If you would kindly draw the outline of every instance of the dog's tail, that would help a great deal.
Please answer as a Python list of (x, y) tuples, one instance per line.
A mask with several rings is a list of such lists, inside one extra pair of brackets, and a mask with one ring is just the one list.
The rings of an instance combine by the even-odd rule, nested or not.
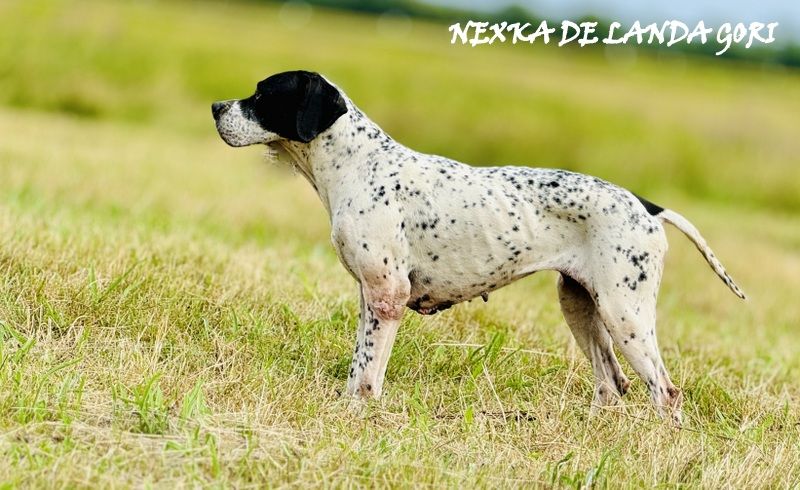
[(636, 196), (642, 203), (648, 212), (652, 215), (672, 224), (687, 236), (696, 246), (711, 267), (720, 278), (731, 290), (735, 294), (742, 299), (746, 299), (745, 294), (733, 280), (727, 272), (721, 263), (716, 257), (710, 247), (695, 226), (688, 220), (678, 213), (669, 209), (662, 208), (638, 196)]

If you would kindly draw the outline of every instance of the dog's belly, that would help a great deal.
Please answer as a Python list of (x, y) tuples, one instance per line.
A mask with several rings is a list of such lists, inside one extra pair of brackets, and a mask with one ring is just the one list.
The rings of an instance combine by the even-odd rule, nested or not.
[(516, 237), (509, 237), (497, 228), (496, 224), (482, 223), (479, 215), (472, 214), (471, 225), (449, 230), (447, 241), (437, 239), (417, 241), (416, 254), (412, 257), (410, 277), (411, 293), (407, 307), (422, 314), (432, 314), (458, 303), (480, 297), (486, 300), (488, 294), (534, 272), (551, 269), (562, 270), (569, 268), (582, 257), (581, 246), (573, 238), (575, 234), (571, 230), (534, 239), (541, 226), (552, 226), (533, 221), (524, 229), (514, 233)]
[(496, 280), (492, 282), (480, 277), (464, 277), (468, 281), (482, 281), (480, 282), (473, 282), (465, 285), (434, 279), (424, 270), (411, 272), (411, 295), (407, 307), (421, 314), (432, 314), (445, 310), (458, 303), (471, 300), (480, 296), (487, 302), (489, 292), (500, 288), (523, 276), (520, 275), (511, 279)]
[(452, 257), (456, 260), (450, 260), (446, 257), (440, 259), (435, 263), (423, 263), (414, 268), (409, 276), (411, 284), (411, 294), (407, 306), (413, 310), (423, 314), (432, 314), (446, 309), (458, 303), (481, 297), (486, 301), (489, 293), (540, 270), (559, 268), (549, 261), (520, 260), (517, 264), (507, 260), (507, 265), (498, 261), (490, 261), (478, 264), (461, 261), (459, 257)]

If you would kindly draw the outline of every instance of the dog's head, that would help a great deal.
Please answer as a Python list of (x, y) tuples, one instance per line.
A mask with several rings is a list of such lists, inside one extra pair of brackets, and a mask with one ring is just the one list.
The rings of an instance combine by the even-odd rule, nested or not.
[(320, 74), (304, 71), (291, 71), (273, 75), (257, 84), (256, 93), (245, 99), (216, 102), (212, 104), (212, 112), (218, 132), (224, 141), (234, 147), (271, 143), (282, 139), (307, 143), (331, 126), (339, 117), (347, 112), (346, 102), (338, 89), (328, 82)]

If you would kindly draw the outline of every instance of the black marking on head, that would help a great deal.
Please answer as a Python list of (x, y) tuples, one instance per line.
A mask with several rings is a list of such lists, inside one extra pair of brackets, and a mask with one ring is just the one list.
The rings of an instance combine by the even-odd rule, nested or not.
[(244, 114), (258, 122), (263, 129), (275, 133), (287, 139), (307, 143), (331, 126), (339, 117), (347, 112), (346, 104), (339, 91), (317, 73), (302, 71), (291, 71), (277, 74), (259, 82), (255, 95), (241, 101), (240, 105)]
[(643, 205), (648, 213), (653, 216), (657, 216), (664, 211), (664, 208), (657, 205), (635, 194), (633, 194)]

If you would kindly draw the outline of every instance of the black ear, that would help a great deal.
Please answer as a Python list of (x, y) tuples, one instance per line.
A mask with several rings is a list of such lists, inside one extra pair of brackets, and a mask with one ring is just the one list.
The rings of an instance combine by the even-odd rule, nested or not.
[(320, 75), (315, 73), (303, 72), (306, 83), (305, 90), (296, 114), (296, 130), (299, 140), (305, 143), (309, 142), (322, 132), (329, 128), (339, 117), (348, 111), (344, 100), (338, 90), (329, 83)]

